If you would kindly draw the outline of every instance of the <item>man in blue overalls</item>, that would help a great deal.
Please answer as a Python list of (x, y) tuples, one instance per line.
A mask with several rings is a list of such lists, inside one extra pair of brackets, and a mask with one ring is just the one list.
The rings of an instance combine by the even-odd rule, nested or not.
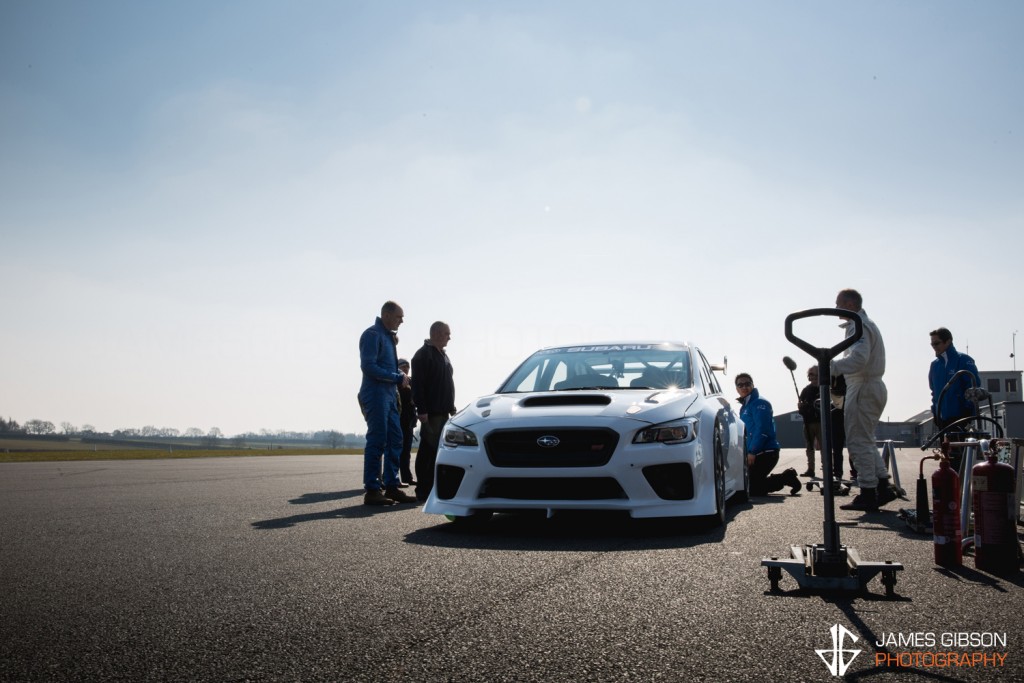
[(359, 345), (362, 381), (358, 396), (359, 403), (367, 423), (366, 444), (364, 454), (364, 505), (392, 505), (396, 503), (415, 503), (416, 499), (400, 490), (399, 473), (403, 434), (399, 416), (398, 386), (410, 387), (410, 378), (397, 368), (396, 333), (404, 318), (404, 311), (396, 302), (388, 301), (382, 307), (380, 317), (360, 336)]

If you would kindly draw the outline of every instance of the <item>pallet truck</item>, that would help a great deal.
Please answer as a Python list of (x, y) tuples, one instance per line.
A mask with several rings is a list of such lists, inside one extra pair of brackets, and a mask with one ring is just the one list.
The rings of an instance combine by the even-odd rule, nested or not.
[[(903, 570), (902, 564), (893, 561), (875, 562), (862, 561), (856, 550), (840, 543), (839, 524), (835, 518), (833, 486), (824, 486), (822, 490), (824, 502), (824, 543), (791, 546), (791, 559), (773, 557), (762, 559), (761, 565), (767, 568), (771, 592), (778, 593), (783, 570), (788, 572), (797, 582), (802, 590), (821, 592), (865, 591), (868, 582), (880, 573), (887, 597), (894, 597), (897, 571)], [(785, 333), (788, 340), (815, 358), (819, 367), (819, 389), (822, 405), (827, 405), (829, 394), (830, 361), (840, 353), (854, 344), (863, 336), (863, 322), (859, 316), (843, 309), (818, 308), (790, 314), (785, 320)], [(855, 325), (853, 334), (832, 348), (818, 348), (793, 334), (793, 323), (797, 320), (821, 316), (831, 316), (848, 319)], [(832, 435), (831, 420), (824, 413), (821, 422), (822, 452), (831, 452)], [(833, 478), (831, 458), (823, 458), (824, 479), (829, 482)]]
[[(882, 447), (882, 458), (892, 481), (891, 485), (900, 499), (908, 500), (906, 490), (902, 487), (895, 455), (895, 442), (890, 439), (878, 442)], [(832, 491), (834, 496), (848, 496), (852, 487), (857, 483), (852, 480), (832, 479)], [(817, 489), (824, 496), (824, 480), (815, 479), (806, 483), (806, 490), (811, 491)]]
[[(831, 491), (833, 496), (845, 496), (849, 495), (853, 481), (834, 479), (832, 480)], [(806, 483), (806, 490), (810, 492), (817, 490), (823, 495), (825, 491), (825, 480), (821, 480), (815, 479)]]

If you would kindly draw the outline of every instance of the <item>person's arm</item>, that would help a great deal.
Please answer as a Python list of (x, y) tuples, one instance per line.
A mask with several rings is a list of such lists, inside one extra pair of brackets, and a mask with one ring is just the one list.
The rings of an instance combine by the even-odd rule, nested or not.
[(980, 375), (975, 362), (974, 359), (969, 356), (963, 356), (966, 361), (963, 368), (971, 373), (974, 378), (975, 382), (974, 386), (984, 388), (982, 385)]
[(862, 337), (848, 349), (848, 354), (843, 358), (831, 361), (831, 375), (846, 375), (858, 373), (867, 367), (874, 341), (869, 325), (864, 325)]
[(449, 383), (449, 388), (451, 400), (448, 407), (449, 416), (455, 415), (457, 411), (455, 404), (455, 391), (453, 374), (454, 374), (453, 368), (450, 362), (446, 362), (445, 371), (446, 376), (445, 381)]
[(426, 408), (427, 404), (426, 393), (426, 385), (428, 384), (430, 376), (430, 359), (423, 351), (424, 346), (414, 354), (411, 362), (413, 399), (418, 417), (421, 422), (425, 422), (427, 417)]
[(819, 397), (820, 391), (817, 385), (809, 384), (800, 392), (798, 403), (798, 412), (805, 420), (814, 418), (814, 402)]

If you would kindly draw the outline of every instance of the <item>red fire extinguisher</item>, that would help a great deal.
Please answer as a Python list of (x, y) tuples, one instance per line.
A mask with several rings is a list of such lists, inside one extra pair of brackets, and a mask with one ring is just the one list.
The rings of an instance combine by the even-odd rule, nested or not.
[(934, 559), (937, 565), (945, 567), (962, 566), (962, 533), (960, 521), (960, 480), (956, 471), (951, 468), (948, 459), (942, 458), (939, 467), (932, 476)]
[(1015, 518), (1015, 479), (1013, 466), (999, 462), (995, 454), (991, 454), (987, 461), (975, 465), (972, 471), (973, 505), (975, 532), (975, 564), (977, 569), (1001, 575), (1014, 574), (1019, 571), (1018, 548)]

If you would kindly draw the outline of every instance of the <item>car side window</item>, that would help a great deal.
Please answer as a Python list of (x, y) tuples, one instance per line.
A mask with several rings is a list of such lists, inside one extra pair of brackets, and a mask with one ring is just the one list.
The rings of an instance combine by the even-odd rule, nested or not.
[(705, 395), (712, 395), (721, 394), (721, 389), (707, 361), (702, 352), (698, 351), (699, 357), (699, 367), (702, 383), (705, 387)]
[(721, 386), (713, 370), (710, 370), (709, 366), (709, 372), (714, 391), (714, 393), (720, 395), (722, 392)]
[(702, 357), (698, 356), (697, 366), (697, 375), (699, 379), (703, 395), (710, 395), (712, 392), (712, 387), (709, 382), (708, 376), (705, 370), (705, 364), (703, 361)]

